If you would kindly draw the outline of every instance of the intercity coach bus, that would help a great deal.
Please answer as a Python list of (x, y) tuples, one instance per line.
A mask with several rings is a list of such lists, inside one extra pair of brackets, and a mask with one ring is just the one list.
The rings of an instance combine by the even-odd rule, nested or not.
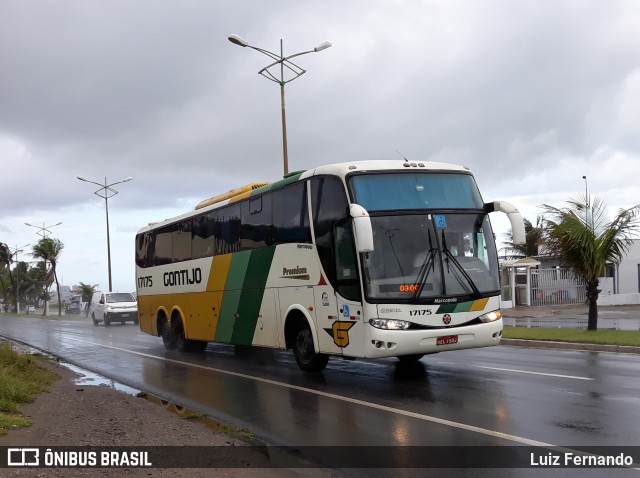
[(515, 244), (524, 241), (524, 225), (518, 209), (503, 201), (484, 203), (471, 172), (464, 167), (441, 163), (400, 161), (353, 162), (321, 166), (308, 171), (292, 173), (277, 182), (252, 184), (206, 200), (186, 214), (144, 227), (136, 234), (136, 277), (140, 330), (162, 338), (165, 348), (202, 352), (210, 342), (291, 349), (301, 370), (315, 372), (325, 369), (330, 355), (351, 358), (397, 357), (401, 361), (417, 361), (426, 353), (498, 345), (502, 332), (498, 259), (488, 213), (501, 210), (510, 218)]

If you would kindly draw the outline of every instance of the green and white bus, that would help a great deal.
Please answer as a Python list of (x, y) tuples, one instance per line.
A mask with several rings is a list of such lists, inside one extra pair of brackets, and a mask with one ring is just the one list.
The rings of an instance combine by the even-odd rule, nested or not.
[(291, 349), (301, 370), (322, 371), (331, 355), (352, 358), (398, 357), (401, 361), (417, 361), (426, 353), (498, 345), (502, 331), (498, 261), (494, 237), (487, 214), (502, 210), (510, 217), (515, 243), (525, 240), (522, 216), (511, 204), (500, 201), (484, 203), (469, 169), (451, 164), (401, 161), (363, 161), (328, 165), (290, 174), (278, 182), (252, 184), (203, 201), (186, 214), (144, 227), (136, 234), (136, 276), (140, 330), (161, 337), (166, 348), (200, 352), (211, 342)]

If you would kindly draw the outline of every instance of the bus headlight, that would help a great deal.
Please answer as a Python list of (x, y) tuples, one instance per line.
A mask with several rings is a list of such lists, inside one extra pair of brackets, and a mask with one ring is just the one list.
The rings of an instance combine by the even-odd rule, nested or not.
[(395, 330), (405, 330), (409, 328), (411, 324), (409, 321), (398, 320), (394, 319), (369, 319), (369, 324), (373, 326), (380, 329)]
[(479, 318), (482, 322), (487, 323), (495, 321), (501, 318), (502, 316), (501, 312), (499, 311), (493, 311), (480, 316)]

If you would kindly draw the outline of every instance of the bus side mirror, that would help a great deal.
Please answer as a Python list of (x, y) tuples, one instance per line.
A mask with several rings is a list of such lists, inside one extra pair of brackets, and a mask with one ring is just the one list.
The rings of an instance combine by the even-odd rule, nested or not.
[(373, 235), (370, 217), (367, 211), (361, 206), (357, 204), (350, 204), (350, 215), (353, 219), (353, 228), (356, 251), (359, 253), (365, 253), (374, 251)]
[(496, 211), (505, 213), (510, 221), (512, 230), (513, 242), (516, 245), (526, 244), (526, 234), (523, 219), (521, 213), (511, 204), (505, 201), (495, 201), (491, 203), (487, 203), (484, 205), (485, 211), (489, 213)]

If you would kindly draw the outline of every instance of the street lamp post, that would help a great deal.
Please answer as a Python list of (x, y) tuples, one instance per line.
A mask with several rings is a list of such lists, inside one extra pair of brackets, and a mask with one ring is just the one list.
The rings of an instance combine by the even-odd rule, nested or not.
[(104, 184), (92, 181), (78, 175), (76, 179), (96, 185), (100, 187), (94, 194), (104, 199), (105, 201), (106, 225), (107, 243), (108, 265), (108, 277), (109, 287), (108, 291), (112, 291), (112, 278), (111, 265), (110, 240), (108, 206), (108, 199), (118, 194), (118, 191), (112, 188), (112, 186), (122, 183), (130, 181), (134, 178), (128, 177), (120, 181), (118, 181), (107, 185), (107, 179), (105, 176)]
[[(39, 229), (40, 230), (36, 233), (44, 239), (48, 239), (46, 238), (53, 233), (48, 229), (57, 226), (62, 224), (62, 221), (52, 225), (47, 226), (46, 227), (44, 221), (42, 226), (38, 226), (25, 222), (25, 225)], [(43, 315), (47, 316), (49, 312), (48, 299), (45, 299), (44, 304), (44, 308)], [(46, 273), (47, 263), (46, 257), (43, 259), (45, 271)], [(48, 290), (50, 286), (46, 286), (47, 297), (48, 295)]]
[[(283, 142), (283, 153), (284, 175), (288, 175), (288, 155), (286, 125), (285, 98), (285, 85), (294, 80), (307, 71), (290, 61), (290, 59), (299, 56), (310, 53), (318, 52), (333, 46), (330, 42), (326, 41), (321, 43), (312, 50), (301, 52), (285, 57), (283, 51), (283, 42), (281, 38), (280, 43), (280, 53), (279, 55), (270, 51), (250, 45), (238, 35), (232, 34), (227, 38), (230, 42), (243, 47), (248, 47), (266, 55), (275, 61), (261, 69), (258, 73), (262, 75), (266, 78), (280, 85), (281, 97), (281, 107)], [(280, 64), (280, 76), (279, 78), (270, 72), (269, 69)], [(284, 72), (285, 68), (294, 76), (287, 80), (284, 79)]]

